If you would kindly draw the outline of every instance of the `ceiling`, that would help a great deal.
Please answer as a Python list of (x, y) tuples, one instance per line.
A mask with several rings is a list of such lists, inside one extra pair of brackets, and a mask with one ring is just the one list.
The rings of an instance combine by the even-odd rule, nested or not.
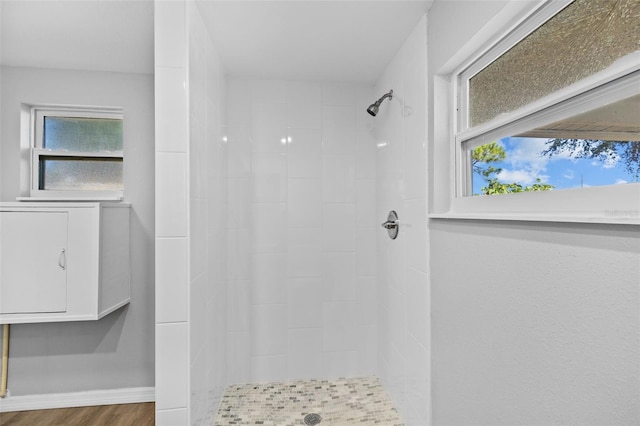
[[(197, 4), (214, 39), (226, 71), (231, 75), (274, 78), (375, 82), (433, 0), (308, 0), (286, 1), (264, 0), (198, 0)], [(153, 0), (0, 0), (3, 65), (145, 73), (153, 73)]]
[(230, 74), (298, 79), (367, 81), (375, 82), (432, 2), (424, 0), (324, 1), (299, 0), (295, 1), (203, 1), (197, 2), (215, 42), (223, 63)]
[(36, 0), (32, 1), (18, 0), (0, 0), (2, 48), (2, 65), (70, 69), (149, 73), (153, 73), (153, 0), (122, 1), (112, 0)]

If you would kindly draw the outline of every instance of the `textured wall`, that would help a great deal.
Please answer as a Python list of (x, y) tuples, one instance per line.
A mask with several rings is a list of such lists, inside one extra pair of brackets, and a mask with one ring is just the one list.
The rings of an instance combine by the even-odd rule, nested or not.
[(640, 230), (633, 226), (597, 226), (531, 223), (514, 223), (436, 220), (432, 222), (431, 233), (432, 252), (433, 360), (433, 419), (435, 425), (463, 425), (566, 424), (619, 425), (640, 423), (640, 324), (638, 319), (640, 294)]
[(154, 161), (153, 156), (153, 77), (146, 75), (3, 67), (2, 72), (2, 136), (0, 148), (2, 161), (2, 201), (14, 201), (20, 195), (20, 102), (60, 104), (121, 106), (124, 110), (124, 175), (125, 201), (132, 203), (131, 218), (131, 304), (98, 321), (63, 323), (12, 325), (11, 330), (9, 389), (12, 395), (24, 395), (153, 386), (154, 306), (153, 235), (154, 231), (153, 184)]

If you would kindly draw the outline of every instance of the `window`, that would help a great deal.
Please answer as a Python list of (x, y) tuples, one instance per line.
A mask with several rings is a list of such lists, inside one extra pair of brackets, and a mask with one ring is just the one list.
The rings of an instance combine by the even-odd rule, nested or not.
[(123, 194), (123, 116), (121, 111), (110, 109), (32, 107), (30, 111), (32, 140), (31, 149), (31, 197), (44, 198), (121, 199)]
[[(455, 72), (454, 87), (455, 104), (454, 125), (456, 181), (450, 211), (461, 215), (478, 213), (536, 219), (591, 220), (604, 222), (626, 220), (640, 223), (640, 69), (640, 25), (640, 2), (633, 0), (577, 0), (570, 2), (543, 1), (501, 38)], [(506, 196), (493, 196), (506, 193), (520, 193)]]

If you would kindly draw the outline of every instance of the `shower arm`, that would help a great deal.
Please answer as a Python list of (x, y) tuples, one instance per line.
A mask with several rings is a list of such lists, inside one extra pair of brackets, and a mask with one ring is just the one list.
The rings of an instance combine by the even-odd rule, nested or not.
[(384, 99), (388, 98), (391, 100), (393, 96), (393, 90), (390, 90), (389, 92), (385, 94), (377, 101), (376, 102), (377, 105), (380, 105)]

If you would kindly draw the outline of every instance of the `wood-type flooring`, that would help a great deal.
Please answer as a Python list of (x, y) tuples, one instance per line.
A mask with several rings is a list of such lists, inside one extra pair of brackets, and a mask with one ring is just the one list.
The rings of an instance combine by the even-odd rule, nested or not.
[(155, 422), (155, 403), (124, 404), (41, 410), (9, 412), (0, 413), (0, 426), (153, 426)]

